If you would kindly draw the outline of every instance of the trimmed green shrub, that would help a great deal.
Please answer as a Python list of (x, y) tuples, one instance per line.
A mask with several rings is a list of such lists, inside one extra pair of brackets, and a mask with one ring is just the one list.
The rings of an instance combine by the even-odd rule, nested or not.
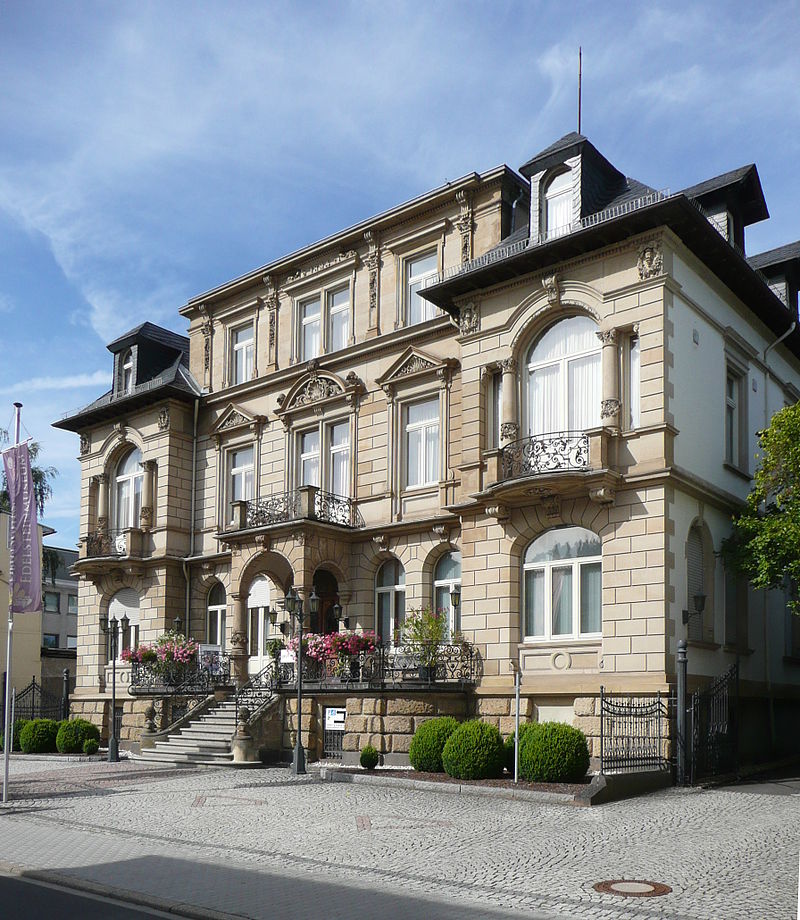
[(360, 763), (362, 767), (368, 770), (373, 770), (378, 765), (380, 758), (378, 751), (371, 745), (366, 745), (362, 750), (360, 756)]
[[(12, 751), (20, 751), (20, 734), (22, 729), (27, 724), (29, 720), (23, 719), (18, 719), (14, 721), (13, 732), (13, 738)], [(0, 750), (4, 750), (4, 740), (3, 733), (0, 731)]]
[(87, 755), (93, 755), (97, 753), (99, 749), (99, 741), (93, 738), (86, 738), (83, 744), (83, 753)]
[(50, 719), (35, 719), (26, 724), (20, 733), (20, 745), (22, 752), (27, 754), (50, 753), (56, 753), (56, 739), (59, 728), (59, 723)]
[[(505, 739), (504, 745), (505, 755), (506, 756), (505, 765), (509, 773), (513, 775), (514, 769), (514, 745), (515, 733), (514, 732)], [(527, 721), (521, 721), (519, 726), (520, 736), (520, 742), (529, 729), (537, 723)]]
[(505, 754), (502, 738), (496, 726), (480, 721), (470, 721), (460, 725), (447, 741), (442, 752), (442, 763), (447, 774), (455, 778), (464, 779), (481, 779), (497, 777), (502, 774), (505, 762)]
[(84, 719), (78, 718), (61, 722), (56, 739), (56, 746), (59, 753), (80, 753), (83, 749), (85, 741), (91, 739), (99, 742), (100, 736), (99, 729), (92, 723)]
[(590, 760), (586, 738), (583, 732), (566, 724), (554, 722), (532, 723), (530, 727), (520, 738), (519, 767), (521, 776), (530, 782), (572, 783), (580, 781), (585, 775), (588, 769)]
[(439, 773), (444, 772), (442, 757), (443, 748), (448, 739), (459, 726), (457, 720), (450, 716), (428, 719), (418, 727), (412, 739), (409, 751), (409, 759), (413, 768), (420, 772), (430, 772)]

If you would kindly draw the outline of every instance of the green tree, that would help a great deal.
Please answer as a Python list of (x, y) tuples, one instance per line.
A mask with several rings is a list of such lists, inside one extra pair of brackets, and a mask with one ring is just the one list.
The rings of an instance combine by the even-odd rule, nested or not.
[[(40, 518), (44, 515), (45, 506), (52, 496), (53, 492), (52, 483), (58, 474), (57, 470), (51, 466), (40, 466), (37, 462), (41, 449), (38, 442), (32, 441), (29, 445), (29, 450), (37, 511)], [(54, 581), (58, 564), (58, 554), (47, 547), (43, 547), (43, 573), (50, 576), (51, 581)], [(0, 511), (10, 512), (10, 503), (5, 472), (0, 462)], [(0, 428), (0, 445), (8, 444), (9, 439), (7, 431)]]
[(760, 433), (759, 466), (744, 510), (734, 516), (732, 536), (722, 544), (726, 563), (745, 575), (755, 587), (765, 589), (791, 587), (791, 603), (795, 613), (800, 613), (797, 590), (800, 579), (800, 403), (775, 413), (768, 428)]

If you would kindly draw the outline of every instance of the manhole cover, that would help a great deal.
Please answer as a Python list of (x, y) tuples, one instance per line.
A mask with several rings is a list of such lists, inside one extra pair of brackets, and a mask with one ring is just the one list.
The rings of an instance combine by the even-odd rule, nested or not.
[(600, 881), (593, 886), (596, 891), (626, 897), (654, 897), (669, 894), (672, 890), (669, 886), (656, 882), (640, 880), (623, 880)]

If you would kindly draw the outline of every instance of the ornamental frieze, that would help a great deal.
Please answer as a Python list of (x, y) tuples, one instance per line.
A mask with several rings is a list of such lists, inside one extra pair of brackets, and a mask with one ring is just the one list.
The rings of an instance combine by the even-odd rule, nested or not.
[(289, 276), (286, 283), (291, 284), (330, 268), (332, 268), (342, 263), (357, 259), (357, 254), (355, 250), (348, 250), (348, 251), (340, 253), (334, 257), (306, 269), (302, 269)]

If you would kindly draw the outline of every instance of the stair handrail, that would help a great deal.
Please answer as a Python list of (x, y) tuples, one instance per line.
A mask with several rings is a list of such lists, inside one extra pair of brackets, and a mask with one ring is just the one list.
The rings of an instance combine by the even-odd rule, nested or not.
[(262, 712), (273, 699), (278, 683), (278, 663), (274, 658), (260, 671), (237, 689), (235, 695), (235, 725), (239, 725), (239, 710), (242, 705), (251, 698), (259, 701), (257, 707), (251, 712), (249, 721)]

